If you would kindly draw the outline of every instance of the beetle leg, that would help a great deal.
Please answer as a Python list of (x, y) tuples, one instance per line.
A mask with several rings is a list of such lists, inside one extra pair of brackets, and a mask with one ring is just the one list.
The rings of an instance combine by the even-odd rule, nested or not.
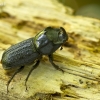
[(7, 83), (7, 94), (9, 92), (8, 89), (10, 83), (16, 74), (23, 70), (24, 66), (21, 66), (20, 68), (16, 70), (12, 76)]
[(36, 60), (38, 61), (34, 64), (36, 65), (33, 65), (26, 78), (25, 81), (26, 91), (27, 89), (27, 84), (26, 84), (30, 75), (35, 68), (37, 68), (40, 62), (40, 60)]
[(63, 72), (64, 74), (64, 69), (63, 71), (60, 67), (59, 69), (59, 66), (54, 63), (53, 60), (53, 55), (51, 54), (49, 55), (48, 55), (50, 63), (52, 64), (54, 68), (58, 70)]

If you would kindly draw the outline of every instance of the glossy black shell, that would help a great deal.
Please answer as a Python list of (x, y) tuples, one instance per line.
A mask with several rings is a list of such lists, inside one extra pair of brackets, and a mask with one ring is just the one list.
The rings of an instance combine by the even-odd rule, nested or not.
[(11, 46), (11, 47), (6, 50), (5, 51), (2, 56), (1, 62), (3, 66), (4, 69), (11, 69), (11, 68), (23, 66), (28, 65), (32, 63), (34, 63), (34, 61), (41, 58), (43, 54), (44, 55), (50, 55), (54, 53), (68, 38), (68, 36), (66, 32), (63, 27), (57, 28), (47, 27), (47, 28), (36, 35), (35, 37), (31, 38), (28, 39), (16, 44)]
[(1, 63), (2, 62), (4, 70), (5, 69), (9, 69), (13, 67), (15, 67), (27, 65), (33, 63), (34, 61), (35, 60), (41, 56), (38, 52), (37, 53), (33, 42), (34, 40), (34, 38), (30, 38), (30, 39), (25, 40), (19, 43), (12, 46), (5, 51), (2, 57)]

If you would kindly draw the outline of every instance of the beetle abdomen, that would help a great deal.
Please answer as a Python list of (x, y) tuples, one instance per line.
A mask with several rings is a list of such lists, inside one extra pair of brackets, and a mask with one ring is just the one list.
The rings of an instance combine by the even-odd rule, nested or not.
[(22, 66), (27, 65), (33, 62), (38, 58), (39, 58), (40, 55), (37, 51), (36, 53), (36, 49), (35, 49), (33, 41), (34, 41), (34, 38), (30, 38), (30, 39), (25, 40), (19, 43), (12, 46), (5, 51), (2, 57), (1, 63), (3, 64), (4, 69), (9, 69), (13, 67), (17, 67), (20, 66), (18, 67)]

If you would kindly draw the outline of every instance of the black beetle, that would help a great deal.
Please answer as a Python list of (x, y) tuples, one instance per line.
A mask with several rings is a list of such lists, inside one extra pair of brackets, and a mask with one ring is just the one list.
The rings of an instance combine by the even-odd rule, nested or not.
[(14, 45), (13, 45), (4, 52), (2, 57), (1, 62), (3, 66), (4, 69), (6, 70), (10, 70), (15, 68), (18, 67), (17, 69), (9, 80), (7, 84), (7, 93), (8, 91), (8, 87), (11, 81), (17, 73), (18, 73), (26, 66), (24, 65), (28, 65), (34, 62), (34, 64), (28, 74), (25, 81), (25, 86), (26, 84), (26, 83), (32, 71), (38, 66), (43, 55), (47, 55), (49, 58), (50, 63), (58, 70), (62, 71), (64, 71), (60, 68), (55, 64), (54, 65), (52, 54), (67, 41), (65, 40), (68, 40), (68, 36), (64, 28), (61, 27), (59, 28), (48, 27), (46, 28), (35, 36), (35, 37), (30, 38)]

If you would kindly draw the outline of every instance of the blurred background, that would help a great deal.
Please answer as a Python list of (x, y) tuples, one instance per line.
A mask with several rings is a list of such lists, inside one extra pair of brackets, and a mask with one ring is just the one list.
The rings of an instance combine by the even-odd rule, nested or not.
[(67, 6), (72, 7), (70, 8), (74, 9), (74, 13), (72, 14), (79, 15), (80, 15), (88, 17), (96, 18), (100, 19), (100, 0), (57, 0), (60, 2), (64, 5)]
[[(62, 4), (66, 7), (68, 7), (66, 8), (67, 10), (69, 6), (69, 8), (72, 8), (73, 9), (73, 13), (70, 14), (76, 15), (90, 17), (100, 19), (100, 12), (99, 14), (100, 8), (100, 0), (56, 0), (52, 2), (58, 2)], [(4, 6), (7, 6), (8, 1), (6, 0), (0, 0), (0, 10), (1, 12), (4, 8)], [(21, 0), (22, 2), (24, 1), (22, 0)], [(48, 4), (48, 1), (47, 2)]]

